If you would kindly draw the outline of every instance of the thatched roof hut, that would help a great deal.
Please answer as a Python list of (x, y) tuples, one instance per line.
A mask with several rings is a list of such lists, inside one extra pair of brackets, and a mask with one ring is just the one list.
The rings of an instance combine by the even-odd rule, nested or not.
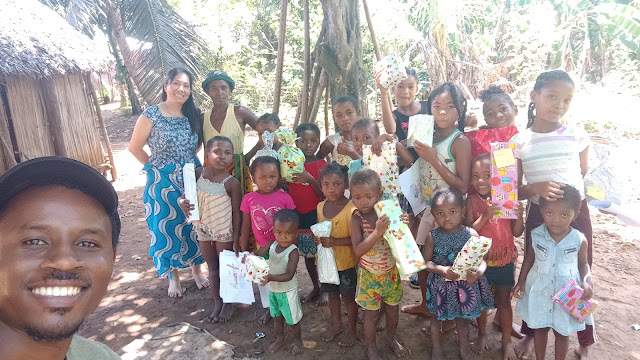
[(109, 59), (100, 53), (92, 41), (72, 27), (54, 11), (35, 0), (4, 0), (0, 10), (0, 89), (0, 175), (18, 162), (37, 157), (52, 155), (66, 156), (83, 162), (103, 172), (110, 166), (102, 144), (106, 133), (100, 123), (94, 101), (94, 92), (88, 76), (90, 72), (104, 69)]

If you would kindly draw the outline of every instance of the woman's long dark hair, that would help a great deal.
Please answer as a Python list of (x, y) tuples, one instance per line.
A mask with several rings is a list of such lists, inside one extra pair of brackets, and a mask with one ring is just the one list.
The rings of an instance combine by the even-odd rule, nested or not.
[[(191, 92), (185, 103), (183, 104), (181, 109), (183, 116), (187, 117), (190, 125), (191, 133), (198, 135), (198, 144), (203, 144), (203, 134), (202, 130), (203, 124), (203, 118), (201, 110), (196, 107), (193, 97), (193, 93), (194, 89), (193, 84), (193, 77), (189, 71), (183, 68), (176, 67), (169, 70), (165, 79), (165, 84), (168, 85), (174, 80), (176, 76), (183, 73), (187, 75), (189, 79)], [(167, 94), (163, 86), (162, 95), (162, 100), (167, 101)]]

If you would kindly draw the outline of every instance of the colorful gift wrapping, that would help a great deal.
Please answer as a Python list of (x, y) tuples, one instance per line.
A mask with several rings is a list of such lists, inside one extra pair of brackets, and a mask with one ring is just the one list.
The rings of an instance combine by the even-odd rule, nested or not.
[(413, 147), (414, 140), (418, 141), (431, 147), (433, 142), (434, 122), (434, 116), (425, 114), (417, 114), (409, 117), (409, 122), (407, 134), (407, 147)]
[(584, 302), (581, 298), (584, 292), (584, 291), (577, 283), (574, 279), (570, 279), (568, 283), (553, 297), (553, 300), (561, 306), (564, 310), (568, 312), (580, 322), (584, 322), (595, 309), (597, 307), (598, 301), (591, 299)]
[(278, 155), (277, 151), (273, 150), (273, 146), (275, 138), (275, 134), (268, 131), (265, 131), (262, 136), (263, 143), (265, 148), (257, 151), (254, 157), (255, 158), (263, 156), (270, 156), (278, 159)]
[(259, 284), (269, 273), (268, 261), (263, 258), (250, 254), (246, 256), (243, 264), (242, 273), (245, 279)]
[(286, 181), (291, 182), (294, 174), (303, 173), (305, 170), (304, 166), (305, 160), (304, 152), (295, 146), (295, 141), (297, 138), (297, 134), (291, 130), (280, 127), (276, 132), (276, 136), (282, 144), (281, 148), (278, 151), (278, 158), (280, 162), (281, 170), (281, 175)]
[(384, 193), (397, 194), (402, 193), (399, 181), (399, 169), (397, 164), (396, 142), (386, 142), (382, 144), (382, 151), (381, 156), (374, 155), (372, 152), (372, 145), (363, 145), (362, 149), (363, 153), (363, 158), (362, 158), (364, 166), (372, 169), (378, 173), (381, 179), (382, 187)]
[(516, 144), (507, 142), (490, 143), (491, 163), (491, 199), (493, 203), (497, 203), (501, 211), (493, 216), (497, 218), (512, 219), (518, 218), (514, 211), (518, 197), (518, 184), (517, 163), (515, 158)]
[(492, 239), (480, 236), (472, 236), (463, 247), (462, 249), (457, 255), (451, 268), (453, 272), (460, 276), (458, 280), (466, 280), (467, 270), (472, 270), (474, 271), (478, 269), (482, 262), (484, 257), (491, 247)]
[(469, 138), (471, 145), (472, 159), (479, 155), (490, 152), (490, 144), (498, 142), (507, 142), (511, 140), (514, 135), (518, 133), (517, 127), (513, 126), (512, 127), (489, 129), (477, 130), (465, 132), (465, 135)]
[(404, 63), (400, 57), (394, 53), (392, 53), (387, 56), (376, 63), (373, 68), (373, 73), (376, 80), (382, 87), (387, 88), (397, 85), (408, 77), (406, 72)]
[(426, 264), (422, 255), (407, 225), (401, 219), (402, 211), (397, 199), (393, 198), (388, 200), (381, 201), (376, 204), (374, 208), (379, 217), (385, 215), (389, 218), (391, 224), (383, 236), (390, 246), (399, 271), (402, 276), (414, 273), (426, 268)]

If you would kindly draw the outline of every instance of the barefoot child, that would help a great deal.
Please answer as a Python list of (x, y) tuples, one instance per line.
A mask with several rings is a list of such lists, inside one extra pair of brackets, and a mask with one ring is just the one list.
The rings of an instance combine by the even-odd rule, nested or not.
[(331, 236), (321, 238), (313, 237), (315, 243), (333, 249), (340, 281), (339, 285), (321, 283), (321, 290), (329, 294), (329, 305), (331, 317), (331, 328), (322, 334), (322, 340), (328, 343), (344, 331), (341, 318), (341, 296), (346, 308), (348, 320), (346, 332), (337, 343), (341, 346), (353, 346), (356, 340), (357, 308), (355, 297), (357, 280), (356, 269), (358, 262), (353, 250), (349, 225), (349, 221), (356, 206), (344, 196), (348, 181), (347, 167), (334, 162), (328, 165), (320, 171), (319, 178), (323, 193), (327, 199), (317, 205), (318, 222), (327, 221), (332, 221)]
[[(491, 175), (490, 171), (491, 159), (489, 153), (477, 156), (472, 162), (471, 173), (471, 184), (475, 191), (466, 198), (466, 217), (467, 225), (477, 231), (478, 234), (492, 239), (492, 245), (485, 258), (488, 264), (485, 275), (490, 285), (494, 285), (494, 298), (500, 320), (502, 339), (503, 356), (504, 360), (515, 360), (516, 356), (511, 341), (511, 336), (513, 316), (512, 312), (510, 294), (515, 282), (514, 274), (515, 270), (514, 258), (518, 256), (513, 237), (521, 236), (524, 230), (523, 215), (523, 205), (519, 202), (516, 208), (517, 219), (495, 219), (494, 214), (498, 209), (491, 204)], [(487, 332), (486, 328), (488, 311), (483, 311), (481, 316), (478, 320), (478, 338), (472, 347), (474, 351), (480, 352), (487, 348)]]
[(355, 152), (352, 142), (352, 127), (359, 117), (359, 110), (357, 100), (351, 96), (342, 96), (335, 100), (332, 105), (332, 110), (333, 120), (340, 129), (340, 132), (330, 135), (323, 141), (317, 154), (317, 158), (324, 159), (327, 155), (331, 154), (331, 161), (336, 162), (341, 165), (348, 166), (352, 159), (358, 159), (360, 156)]
[[(588, 205), (585, 199), (583, 178), (588, 170), (588, 153), (590, 142), (588, 135), (583, 129), (562, 124), (560, 120), (568, 112), (575, 88), (572, 80), (565, 71), (555, 70), (539, 74), (531, 94), (531, 102), (529, 108), (527, 129), (517, 135), (519, 176), (526, 179), (527, 184), (523, 186), (520, 178), (519, 199), (530, 199), (525, 226), (525, 240), (529, 239), (532, 230), (544, 223), (539, 203), (541, 197), (550, 202), (563, 197), (563, 193), (560, 187), (564, 184), (571, 185), (579, 191), (582, 200), (582, 204), (577, 216), (571, 224), (573, 228), (579, 231), (586, 237), (588, 245), (588, 264), (592, 265), (592, 229)], [(575, 352), (583, 360), (589, 359), (589, 348), (596, 340), (595, 327), (587, 324), (585, 330), (578, 332), (579, 349)], [(528, 354), (531, 350), (533, 333), (523, 320), (522, 333), (526, 335), (516, 347), (516, 353), (520, 356)]]
[[(215, 136), (208, 141), (205, 148), (205, 160), (209, 166), (196, 168), (197, 190), (200, 220), (194, 224), (196, 229), (201, 250), (209, 269), (209, 278), (213, 294), (214, 310), (206, 319), (210, 322), (227, 322), (233, 313), (233, 304), (224, 304), (220, 295), (219, 260), (219, 254), (224, 250), (233, 250), (237, 254), (240, 249), (239, 242), (240, 232), (232, 229), (239, 229), (242, 215), (240, 211), (240, 205), (242, 197), (242, 189), (239, 181), (225, 170), (232, 164), (234, 157), (234, 151), (233, 146), (229, 138), (221, 136)], [(179, 201), (180, 206), (188, 218), (195, 206), (182, 197)]]
[(296, 206), (300, 219), (298, 231), (298, 248), (305, 261), (305, 265), (314, 288), (310, 293), (303, 297), (302, 302), (309, 302), (318, 299), (317, 306), (324, 306), (329, 301), (325, 292), (321, 294), (317, 268), (315, 262), (317, 246), (313, 241), (310, 226), (317, 223), (317, 206), (324, 198), (318, 178), (319, 171), (327, 165), (326, 161), (317, 157), (316, 153), (320, 142), (320, 131), (316, 124), (308, 123), (303, 123), (296, 128), (296, 133), (299, 138), (296, 142), (297, 147), (302, 150), (305, 156), (305, 172), (295, 175), (292, 183), (288, 185), (289, 192)]
[(379, 175), (371, 169), (362, 169), (352, 175), (350, 183), (350, 191), (356, 208), (349, 222), (351, 233), (351, 239), (356, 257), (360, 257), (360, 266), (358, 270), (358, 286), (356, 303), (364, 310), (364, 324), (367, 349), (367, 359), (372, 360), (382, 359), (376, 347), (376, 336), (377, 324), (381, 307), (385, 308), (386, 318), (386, 342), (398, 358), (404, 355), (404, 348), (399, 344), (396, 334), (399, 314), (398, 303), (402, 300), (403, 294), (400, 276), (390, 247), (383, 236), (390, 223), (389, 219), (385, 216), (378, 218), (373, 206), (382, 198), (382, 188)]
[(303, 347), (301, 335), (300, 321), (303, 315), (298, 292), (297, 266), (299, 259), (298, 249), (295, 244), (297, 237), (298, 223), (299, 221), (297, 211), (285, 209), (277, 211), (273, 218), (273, 232), (276, 240), (268, 246), (262, 247), (253, 253), (258, 256), (269, 255), (269, 273), (263, 280), (261, 285), (270, 284), (269, 298), (270, 314), (274, 321), (274, 331), (276, 338), (269, 348), (269, 352), (273, 353), (280, 349), (285, 343), (284, 323), (290, 324), (293, 335), (292, 354), (296, 355), (302, 353)]
[(427, 262), (428, 280), (428, 286), (431, 296), (427, 303), (429, 312), (436, 315), (438, 321), (431, 320), (432, 359), (442, 359), (441, 334), (442, 320), (454, 320), (458, 334), (460, 358), (464, 360), (471, 359), (469, 339), (469, 324), (468, 319), (478, 318), (482, 311), (493, 308), (494, 302), (487, 280), (483, 275), (486, 268), (486, 261), (475, 272), (468, 270), (466, 280), (457, 281), (459, 275), (450, 270), (455, 258), (472, 235), (477, 235), (476, 231), (463, 225), (463, 220), (465, 212), (464, 200), (461, 192), (455, 188), (441, 188), (434, 193), (431, 198), (431, 212), (436, 222), (439, 227), (431, 231), (426, 240), (423, 255)]
[[(295, 209), (295, 205), (290, 195), (283, 191), (278, 189), (278, 184), (280, 180), (280, 165), (279, 160), (269, 156), (260, 156), (255, 159), (251, 165), (250, 169), (253, 180), (257, 187), (256, 191), (247, 194), (243, 197), (240, 208), (243, 214), (241, 237), (241, 247), (242, 251), (249, 251), (249, 235), (252, 231), (255, 237), (258, 247), (269, 247), (269, 243), (276, 239), (273, 230), (273, 218), (276, 212), (282, 209)], [(258, 321), (263, 324), (267, 322), (271, 319), (268, 308)], [(262, 304), (266, 308), (269, 304)]]
[[(415, 140), (415, 150), (422, 160), (421, 164), (417, 163), (413, 166), (421, 165), (421, 180), (422, 192), (426, 199), (427, 206), (421, 219), (416, 239), (417, 245), (422, 245), (431, 230), (435, 228), (434, 218), (430, 209), (432, 195), (437, 189), (449, 187), (455, 188), (463, 194), (467, 192), (470, 180), (471, 154), (470, 142), (463, 132), (467, 103), (460, 89), (452, 83), (446, 83), (436, 88), (430, 95), (427, 102), (429, 114), (434, 116), (435, 128), (432, 147)], [(418, 273), (423, 302), (407, 312), (412, 313), (416, 312), (426, 314), (424, 307), (426, 302), (426, 282), (427, 274), (425, 269)]]
[[(525, 256), (515, 293), (519, 300), (516, 309), (519, 316), (527, 323), (529, 328), (534, 330), (534, 338), (536, 359), (545, 359), (549, 329), (553, 329), (555, 337), (555, 360), (565, 360), (568, 350), (568, 338), (571, 333), (585, 330), (585, 323), (579, 321), (553, 301), (552, 297), (572, 279), (584, 288), (583, 300), (589, 300), (593, 294), (590, 267), (588, 263), (588, 243), (584, 235), (570, 225), (578, 216), (582, 203), (581, 194), (569, 184), (559, 188), (563, 193), (563, 197), (550, 200), (540, 197), (540, 208), (544, 223), (532, 230), (531, 236), (527, 238)], [(591, 315), (586, 322), (593, 326)]]

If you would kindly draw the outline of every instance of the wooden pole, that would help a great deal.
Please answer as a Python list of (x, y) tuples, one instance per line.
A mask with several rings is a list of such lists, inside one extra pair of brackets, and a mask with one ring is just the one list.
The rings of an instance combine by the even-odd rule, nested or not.
[(304, 24), (304, 67), (303, 84), (301, 98), (302, 103), (299, 109), (300, 113), (307, 114), (307, 110), (309, 97), (308, 92), (310, 74), (311, 68), (310, 49), (310, 45), (309, 12), (309, 4), (308, 0), (303, 0)]
[(301, 114), (301, 104), (302, 94), (299, 94), (298, 99), (298, 105), (296, 111), (295, 118), (294, 122), (293, 129), (296, 129), (300, 122)]
[(86, 73), (84, 76), (85, 83), (86, 83), (95, 108), (99, 124), (99, 128), (102, 136), (104, 139), (107, 152), (109, 158), (110, 170), (111, 176), (113, 181), (117, 180), (117, 171), (115, 166), (114, 157), (111, 145), (101, 112), (97, 96), (94, 88), (91, 82), (90, 73)]
[(323, 68), (320, 77), (319, 84), (315, 93), (313, 93), (313, 101), (311, 109), (311, 113), (309, 119), (309, 123), (316, 123), (316, 119), (320, 106), (322, 95), (329, 82), (328, 76), (328, 72), (325, 70)]
[(53, 147), (54, 155), (65, 157), (67, 157), (67, 154), (62, 127), (61, 110), (52, 78), (41, 78), (38, 82), (42, 97), (45, 111), (46, 119), (51, 137), (50, 141)]
[(325, 95), (324, 117), (325, 123), (325, 136), (329, 136), (329, 113), (328, 108), (329, 110), (330, 94), (330, 87), (331, 86), (327, 85)]
[(373, 45), (377, 61), (381, 60), (381, 54), (378, 45), (370, 14), (367, 2), (367, 0), (362, 0), (364, 8), (365, 14)]
[(323, 70), (323, 69), (318, 63), (315, 68), (314, 77), (311, 86), (309, 94), (309, 100), (306, 113), (303, 113), (301, 119), (301, 123), (309, 122), (311, 111), (313, 104), (313, 100), (319, 85), (320, 76)]
[(286, 28), (286, 24), (287, 10), (288, 0), (281, 0), (280, 27), (278, 45), (278, 55), (276, 69), (275, 85), (274, 94), (274, 99), (272, 113), (278, 113), (279, 111), (280, 102), (282, 83), (282, 76), (284, 57), (285, 40)]

